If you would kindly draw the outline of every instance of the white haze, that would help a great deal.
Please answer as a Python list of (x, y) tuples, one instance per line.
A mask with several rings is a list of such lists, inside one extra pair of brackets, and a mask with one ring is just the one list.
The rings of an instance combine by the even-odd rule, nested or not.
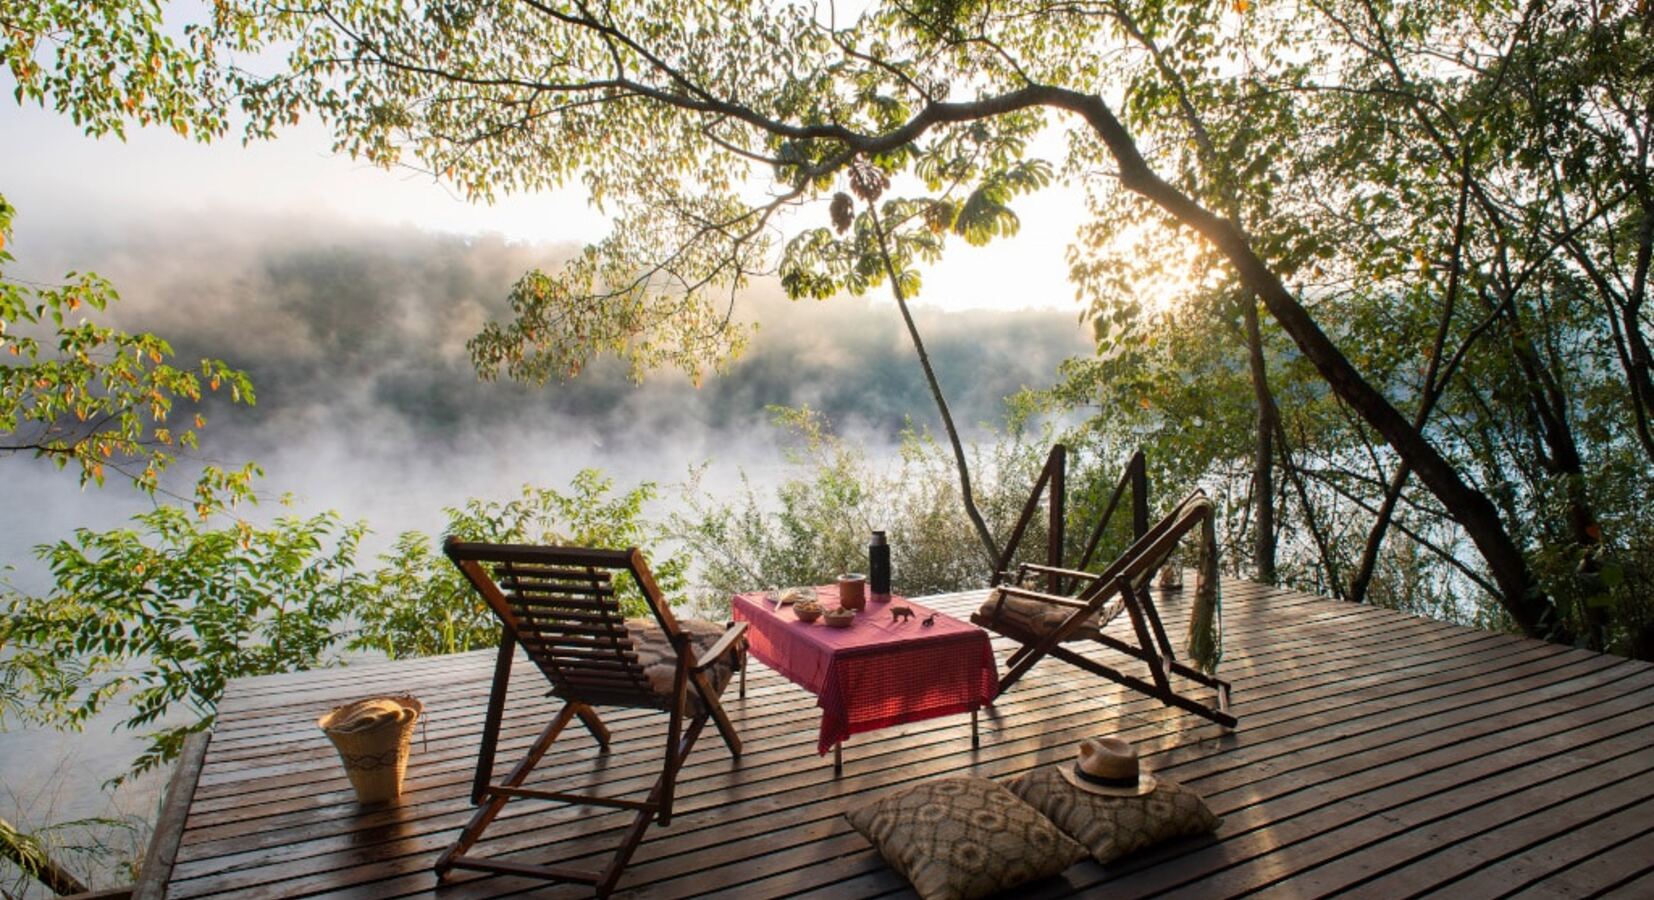
[[(19, 276), (52, 281), (70, 268), (93, 269), (112, 280), (124, 297), (108, 318), (124, 327), (154, 331), (172, 340), (180, 361), (215, 355), (252, 372), (260, 401), (252, 408), (211, 405), (201, 456), (223, 463), (257, 460), (267, 472), (260, 489), (270, 497), (292, 491), (302, 512), (336, 508), (350, 519), (367, 518), (382, 540), (405, 528), (439, 529), (442, 507), (473, 497), (507, 497), (525, 482), (562, 486), (581, 467), (600, 466), (620, 483), (679, 481), (691, 464), (710, 461), (709, 485), (732, 486), (741, 468), (765, 484), (781, 464), (781, 434), (769, 423), (768, 404), (807, 405), (824, 412), (836, 429), (878, 448), (891, 445), (906, 422), (930, 428), (938, 421), (894, 305), (856, 298), (791, 303), (771, 284), (745, 292), (736, 310), (760, 326), (750, 351), (727, 373), (696, 390), (679, 372), (660, 372), (633, 386), (613, 364), (597, 364), (576, 380), (538, 388), (477, 380), (464, 345), (487, 319), (502, 316), (509, 284), (532, 266), (552, 267), (572, 249), (327, 221), (214, 215), (165, 228), (105, 233), (90, 228), (21, 230), (14, 246)], [(1074, 315), (1054, 312), (942, 312), (933, 308), (921, 312), (921, 326), (959, 421), (975, 433), (1002, 420), (1004, 397), (1023, 387), (1050, 384), (1060, 359), (1089, 349)], [(26, 564), (27, 547), (66, 536), (75, 525), (110, 527), (146, 502), (121, 485), (81, 492), (71, 472), (56, 473), (40, 462), (11, 458), (0, 501), (9, 510), (0, 537), (0, 559)], [(20, 585), (39, 587), (27, 565), (19, 565)]]
[[(127, 329), (159, 332), (173, 343), (180, 362), (214, 355), (251, 372), (260, 401), (251, 409), (211, 403), (200, 458), (231, 464), (256, 459), (267, 472), (253, 519), (288, 512), (272, 498), (291, 491), (297, 513), (336, 509), (348, 520), (365, 519), (374, 531), (362, 554), (365, 562), (403, 529), (440, 532), (443, 508), (473, 497), (508, 499), (526, 482), (561, 488), (582, 467), (600, 466), (623, 487), (648, 479), (665, 487), (655, 515), (671, 507), (672, 488), (694, 464), (709, 463), (702, 487), (731, 497), (743, 471), (761, 491), (784, 477), (783, 434), (770, 424), (767, 404), (808, 405), (825, 413), (837, 431), (865, 444), (875, 460), (888, 459), (904, 425), (936, 429), (937, 416), (893, 304), (858, 298), (791, 304), (769, 283), (742, 296), (738, 313), (761, 324), (751, 349), (730, 371), (695, 389), (678, 373), (656, 373), (635, 387), (611, 364), (597, 364), (573, 382), (540, 388), (477, 381), (464, 344), (488, 318), (502, 315), (510, 283), (533, 266), (553, 266), (571, 247), (513, 243), (497, 237), (466, 238), (330, 219), (213, 214), (151, 227), (99, 226), (61, 216), (20, 220), (9, 276), (56, 282), (70, 269), (93, 270), (111, 279), (124, 297), (107, 319)], [(1004, 397), (1024, 387), (1050, 384), (1063, 357), (1091, 352), (1084, 331), (1071, 312), (949, 312), (921, 309), (920, 325), (959, 421), (977, 437), (1002, 420)], [(0, 457), (0, 563), (23, 591), (45, 591), (51, 580), (31, 548), (67, 538), (76, 527), (115, 528), (150, 502), (114, 477), (105, 488), (79, 489), (75, 474), (23, 456)], [(135, 735), (113, 731), (120, 714), (109, 714), (74, 736), (26, 731), (0, 735), (0, 780), (24, 795), (0, 798), (0, 815), (32, 823), (108, 813), (109, 799), (89, 787), (118, 772), (141, 746)], [(116, 799), (116, 809), (147, 816), (162, 778), (150, 777)]]

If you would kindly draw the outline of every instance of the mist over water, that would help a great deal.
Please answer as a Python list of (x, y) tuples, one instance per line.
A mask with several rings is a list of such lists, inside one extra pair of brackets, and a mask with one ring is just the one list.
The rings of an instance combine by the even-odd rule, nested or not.
[[(708, 464), (701, 487), (732, 498), (743, 471), (761, 493), (785, 475), (784, 434), (771, 424), (766, 405), (807, 405), (825, 414), (836, 432), (867, 445), (874, 460), (890, 454), (906, 423), (939, 431), (937, 415), (894, 304), (854, 298), (792, 303), (770, 282), (742, 295), (736, 315), (761, 325), (744, 358), (697, 389), (680, 373), (659, 371), (636, 386), (611, 359), (588, 367), (575, 381), (543, 387), (479, 381), (464, 346), (488, 319), (504, 316), (510, 284), (533, 266), (552, 268), (575, 249), (340, 222), (223, 216), (136, 228), (20, 219), (10, 275), (52, 283), (71, 270), (93, 270), (111, 280), (124, 298), (103, 319), (126, 329), (154, 331), (172, 342), (178, 366), (212, 355), (249, 371), (259, 402), (246, 409), (209, 397), (200, 458), (233, 465), (255, 459), (265, 470), (261, 495), (293, 494), (292, 510), (268, 499), (247, 513), (255, 519), (333, 509), (374, 529), (360, 558), (366, 563), (402, 530), (441, 531), (444, 508), (474, 497), (508, 499), (528, 482), (562, 489), (582, 467), (600, 467), (623, 487), (648, 479), (664, 486), (655, 514), (671, 508), (673, 489), (693, 465)], [(948, 312), (920, 306), (918, 322), (960, 427), (978, 437), (1003, 420), (1005, 396), (1054, 381), (1060, 360), (1093, 348), (1073, 312)], [(0, 461), (0, 563), (23, 591), (45, 591), (50, 579), (31, 548), (71, 536), (74, 527), (114, 528), (151, 503), (113, 475), (106, 488), (80, 490), (75, 473), (17, 455)], [(121, 770), (139, 748), (135, 737), (109, 732), (119, 717), (111, 714), (76, 736), (26, 732), (0, 735), (1, 780), (13, 785), (63, 782), (84, 787), (55, 797), (53, 819), (105, 813), (107, 798), (86, 789)], [(152, 777), (118, 800), (122, 808), (147, 813), (162, 779)], [(181, 461), (173, 485), (187, 494), (191, 462)], [(0, 794), (0, 815), (17, 816), (16, 802)]]
[[(179, 365), (210, 355), (250, 371), (258, 405), (244, 409), (210, 397), (200, 456), (229, 465), (256, 459), (268, 472), (259, 489), (272, 497), (291, 492), (301, 513), (336, 508), (348, 519), (366, 518), (381, 541), (408, 527), (439, 529), (442, 507), (473, 497), (509, 497), (526, 481), (558, 487), (582, 467), (599, 466), (621, 483), (681, 481), (691, 464), (710, 462), (704, 485), (732, 487), (743, 468), (761, 486), (780, 468), (782, 435), (770, 424), (769, 405), (809, 406), (824, 413), (836, 431), (879, 449), (893, 445), (905, 423), (940, 428), (932, 402), (894, 304), (853, 298), (792, 303), (770, 282), (744, 292), (735, 314), (760, 326), (745, 357), (697, 390), (680, 372), (654, 372), (637, 386), (612, 359), (597, 362), (573, 381), (538, 387), (477, 379), (464, 345), (487, 320), (505, 316), (508, 287), (530, 267), (553, 268), (575, 248), (336, 222), (204, 216), (163, 228), (94, 230), (52, 223), (18, 230), (16, 274), (51, 281), (73, 267), (109, 277), (124, 297), (106, 317), (126, 329), (155, 331), (173, 343)], [(1053, 381), (1059, 360), (1091, 349), (1073, 313), (946, 312), (921, 307), (918, 320), (958, 422), (972, 434), (1003, 421), (1005, 396)], [(6, 515), (0, 559), (27, 562), (29, 546), (67, 535), (74, 525), (114, 525), (147, 503), (122, 485), (80, 492), (73, 474), (14, 457), (0, 491), (0, 505), (28, 516)], [(268, 501), (251, 514), (273, 516), (281, 510)], [(188, 488), (187, 465), (181, 463), (175, 485)], [(20, 564), (19, 585), (33, 582)]]

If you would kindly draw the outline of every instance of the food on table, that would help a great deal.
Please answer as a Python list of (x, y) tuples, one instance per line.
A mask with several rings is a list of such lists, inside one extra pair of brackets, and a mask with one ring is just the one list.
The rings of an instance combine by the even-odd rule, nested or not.
[(781, 591), (779, 599), (782, 605), (794, 604), (800, 601), (814, 601), (814, 589), (806, 587), (790, 587)]

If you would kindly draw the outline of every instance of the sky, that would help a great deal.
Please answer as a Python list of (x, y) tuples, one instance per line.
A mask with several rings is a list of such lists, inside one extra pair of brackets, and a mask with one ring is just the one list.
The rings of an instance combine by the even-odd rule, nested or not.
[[(160, 219), (262, 216), (293, 217), (400, 226), (457, 234), (497, 234), (514, 241), (587, 243), (599, 239), (609, 226), (603, 216), (588, 206), (579, 185), (555, 193), (507, 196), (495, 205), (473, 204), (423, 173), (388, 172), (332, 152), (327, 132), (309, 120), (271, 141), (244, 146), (234, 139), (204, 146), (158, 129), (135, 129), (126, 141), (87, 138), (64, 115), (8, 102), (0, 103), (0, 190), (19, 211), (17, 242), (26, 251), (30, 222), (45, 222), (66, 230), (144, 230)], [(923, 273), (924, 291), (918, 301), (951, 310), (1079, 309), (1067, 277), (1066, 249), (1084, 212), (1080, 188), (1058, 184), (1014, 204), (1023, 224), (1019, 234), (978, 249), (956, 240), (943, 261)]]

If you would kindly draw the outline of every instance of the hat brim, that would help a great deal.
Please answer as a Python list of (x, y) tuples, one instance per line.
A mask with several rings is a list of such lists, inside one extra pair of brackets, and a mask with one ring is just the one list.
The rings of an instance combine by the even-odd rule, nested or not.
[(1137, 784), (1132, 786), (1123, 786), (1119, 787), (1095, 784), (1080, 778), (1076, 773), (1073, 765), (1063, 765), (1058, 767), (1064, 779), (1077, 789), (1093, 794), (1105, 796), (1128, 797), (1143, 796), (1153, 792), (1159, 784), (1152, 772), (1140, 772)]

